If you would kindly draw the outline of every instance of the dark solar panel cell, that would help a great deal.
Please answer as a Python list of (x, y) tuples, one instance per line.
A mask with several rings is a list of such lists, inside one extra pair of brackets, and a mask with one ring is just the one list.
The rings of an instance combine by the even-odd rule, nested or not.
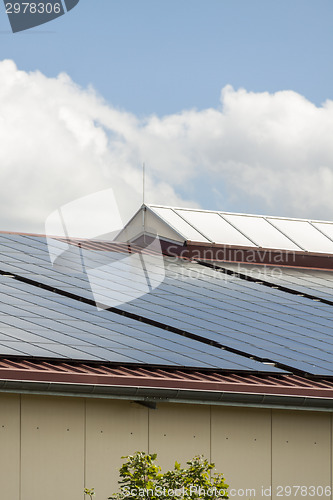
[(66, 346), (62, 345), (57, 345), (59, 346), (53, 348), (54, 352), (57, 352), (61, 357), (65, 357), (69, 359), (78, 359), (83, 360), (87, 358), (87, 357), (105, 361), (116, 362), (136, 362), (137, 360), (130, 356), (131, 357), (124, 356), (117, 352), (103, 348), (99, 346), (94, 346), (90, 345), (83, 347)]
[(15, 347), (11, 347), (11, 343), (1, 342), (0, 343), (0, 354), (3, 356), (17, 356), (28, 355), (30, 354), (22, 349), (22, 346), (17, 343), (17, 348)]
[(13, 350), (10, 354), (15, 355), (23, 354), (36, 357), (53, 357), (51, 358), (60, 357), (58, 354), (58, 357), (53, 351), (40, 346), (36, 343), (32, 344), (27, 342), (22, 342), (18, 340), (17, 341), (3, 342), (1, 344), (1, 354), (9, 355), (5, 348), (3, 351), (2, 347)]

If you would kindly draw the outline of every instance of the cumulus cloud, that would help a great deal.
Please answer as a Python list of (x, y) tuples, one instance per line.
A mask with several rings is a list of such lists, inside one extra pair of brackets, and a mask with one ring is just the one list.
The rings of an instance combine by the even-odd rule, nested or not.
[[(0, 170), (1, 230), (33, 231), (43, 233), (45, 220), (50, 213), (63, 205), (83, 196), (111, 187), (116, 196), (124, 222), (140, 206), (142, 199), (142, 166), (143, 157), (139, 156), (136, 144), (140, 139), (142, 125), (134, 115), (111, 108), (91, 90), (82, 90), (64, 73), (55, 78), (48, 78), (39, 72), (28, 73), (18, 70), (12, 61), (7, 60), (0, 63)], [(184, 202), (164, 179), (147, 175), (147, 199), (159, 200), (163, 203), (180, 204)]]
[[(291, 91), (281, 91), (274, 94), (249, 92), (243, 89), (237, 90), (228, 85), (222, 90), (220, 106), (216, 109), (188, 110), (162, 117), (154, 116), (139, 118), (132, 114), (112, 107), (90, 89), (81, 89), (65, 73), (50, 79), (38, 71), (30, 73), (19, 71), (13, 61), (0, 61), (0, 169), (1, 229), (43, 232), (45, 220), (48, 214), (62, 205), (92, 192), (113, 187), (124, 219), (140, 206), (142, 186), (141, 166), (143, 161), (147, 163), (146, 198), (148, 202), (181, 206), (198, 206), (199, 198), (204, 208), (227, 210), (244, 205), (255, 206), (260, 213), (302, 217), (333, 219), (333, 101), (326, 101), (321, 107), (317, 107), (300, 95)], [(200, 190), (204, 184), (206, 191), (204, 198)]]

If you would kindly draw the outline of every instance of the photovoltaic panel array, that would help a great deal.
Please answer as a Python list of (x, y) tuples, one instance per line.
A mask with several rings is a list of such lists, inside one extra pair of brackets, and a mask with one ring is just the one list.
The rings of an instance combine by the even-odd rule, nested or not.
[[(147, 278), (151, 283), (161, 281), (159, 286), (140, 296), (139, 292), (143, 282), (134, 278), (140, 271), (138, 261), (127, 264), (123, 258), (119, 267), (119, 257), (112, 252), (93, 252), (75, 248), (63, 255), (61, 265), (58, 269), (50, 264), (45, 239), (25, 236), (2, 235), (0, 241), (0, 259), (5, 270), (89, 299), (93, 298), (106, 307), (115, 307), (119, 310), (184, 331), (243, 353), (240, 363), (249, 361), (246, 355), (280, 364), (295, 370), (316, 375), (333, 375), (332, 361), (333, 349), (332, 306), (313, 301), (305, 297), (289, 294), (277, 289), (269, 288), (212, 270), (193, 263), (184, 263), (171, 259), (165, 259), (163, 268), (156, 266)], [(171, 338), (171, 332), (163, 330), (166, 340)], [(95, 314), (110, 314), (110, 311), (100, 311)], [(157, 279), (158, 274), (164, 275), (162, 281)], [(263, 372), (270, 365), (261, 365)], [(194, 341), (200, 348), (205, 344)], [(77, 270), (69, 273), (71, 267)]]
[[(45, 239), (25, 236), (0, 236), (0, 250), (1, 270), (7, 273), (0, 277), (0, 356), (28, 356), (58, 359), (69, 359), (89, 361), (105, 361), (117, 363), (129, 363), (179, 367), (214, 368), (229, 370), (262, 371), (278, 373), (279, 369), (233, 353), (217, 348), (134, 319), (105, 310), (99, 310), (95, 307), (77, 300), (31, 284), (13, 279), (10, 273), (41, 283), (48, 284), (71, 292), (75, 291), (85, 297), (92, 297), (86, 274), (75, 271), (70, 280), (63, 267), (63, 272), (53, 270), (49, 260)], [(69, 261), (76, 262), (73, 254), (69, 253)]]
[(328, 300), (333, 302), (333, 271), (294, 268), (247, 264), (223, 263), (215, 263), (219, 266), (258, 280), (259, 281), (266, 281), (274, 285), (288, 288), (301, 294), (305, 294), (310, 295), (316, 298)]
[(175, 276), (166, 278), (162, 285), (155, 291), (120, 307), (130, 312), (140, 311), (149, 318), (164, 318), (163, 321), (175, 327), (180, 327), (255, 356), (259, 356), (305, 372), (320, 375), (333, 375), (332, 361), (333, 351), (332, 307), (305, 298), (287, 294), (278, 290), (263, 288), (260, 284), (252, 283), (224, 275), (219, 275), (207, 269), (203, 271), (192, 265)]

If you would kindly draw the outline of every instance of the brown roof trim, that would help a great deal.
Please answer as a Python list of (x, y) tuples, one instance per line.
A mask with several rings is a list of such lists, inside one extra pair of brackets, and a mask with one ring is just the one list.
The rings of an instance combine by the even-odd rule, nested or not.
[(18, 235), (27, 236), (42, 237), (46, 238), (47, 237), (45, 234), (33, 233), (20, 232), (12, 231), (0, 231), (0, 234)]
[[(317, 253), (301, 251), (292, 251), (288, 250), (226, 245), (213, 243), (195, 242), (188, 240), (183, 244), (176, 242), (172, 242), (160, 239), (161, 247), (164, 254), (168, 256), (182, 258), (186, 260), (193, 260), (197, 259), (209, 261), (224, 262), (281, 267), (286, 267), (323, 270), (333, 270), (333, 254)], [(158, 253), (151, 249), (145, 250), (147, 244), (141, 236), (133, 242), (128, 243), (124, 242), (114, 242), (99, 240), (93, 240), (74, 238), (69, 239), (57, 236), (52, 236), (52, 238), (77, 246), (91, 250), (102, 251), (117, 251), (121, 253), (125, 253), (146, 252), (152, 255)], [(46, 238), (46, 234), (0, 231), (0, 234), (10, 234)]]
[(323, 378), (319, 379), (309, 379), (293, 375), (264, 375), (251, 374), (193, 371), (179, 370), (150, 369), (138, 367), (120, 366), (112, 366), (104, 364), (92, 365), (81, 363), (59, 363), (43, 361), (35, 362), (24, 360), (17, 360), (1, 359), (0, 364), (0, 380), (57, 384), (66, 384), (92, 386), (143, 387), (161, 389), (170, 389), (215, 392), (250, 393), (286, 396), (294, 396), (333, 399), (333, 380)]
[(188, 242), (183, 246), (163, 241), (161, 245), (165, 254), (174, 257), (180, 257), (185, 259), (239, 263), (252, 265), (259, 264), (280, 267), (307, 268), (329, 270), (333, 270), (333, 254), (321, 254), (306, 252), (280, 250), (276, 249), (270, 249), (242, 247), (237, 247), (225, 245), (203, 244)]

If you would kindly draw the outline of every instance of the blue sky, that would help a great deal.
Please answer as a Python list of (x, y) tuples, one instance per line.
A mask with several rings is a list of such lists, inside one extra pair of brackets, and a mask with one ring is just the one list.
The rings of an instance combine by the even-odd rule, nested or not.
[[(147, 166), (147, 200), (153, 203), (201, 207), (207, 209), (333, 220), (333, 153), (331, 145), (333, 134), (333, 3), (329, 0), (151, 0), (81, 0), (68, 14), (37, 28), (16, 34), (11, 33), (4, 6), (0, 5), (0, 178), (2, 187), (15, 181), (16, 198), (10, 197), (4, 187), (0, 194), (3, 206), (0, 220), (2, 229), (43, 231), (43, 223), (49, 212), (100, 187), (115, 187), (134, 211), (140, 200), (140, 171), (143, 160)], [(1, 62), (10, 59), (16, 67)], [(38, 136), (43, 129), (43, 145)], [(64, 174), (68, 178), (63, 190)], [(57, 76), (66, 73), (69, 79)], [(98, 99), (90, 90), (95, 89)]]
[(174, 113), (190, 108), (201, 109), (218, 106), (221, 87), (228, 84), (256, 92), (292, 89), (318, 105), (333, 95), (333, 69), (332, 58), (333, 36), (333, 3), (329, 0), (278, 0), (131, 0), (81, 0), (77, 7), (65, 16), (33, 30), (15, 34), (8, 34), (9, 24), (2, 5), (0, 59), (12, 58), (20, 69), (29, 71), (38, 69), (48, 76), (54, 76), (63, 71), (67, 72), (76, 83), (85, 87), (90, 84), (111, 104), (140, 115), (155, 113), (159, 115)]

